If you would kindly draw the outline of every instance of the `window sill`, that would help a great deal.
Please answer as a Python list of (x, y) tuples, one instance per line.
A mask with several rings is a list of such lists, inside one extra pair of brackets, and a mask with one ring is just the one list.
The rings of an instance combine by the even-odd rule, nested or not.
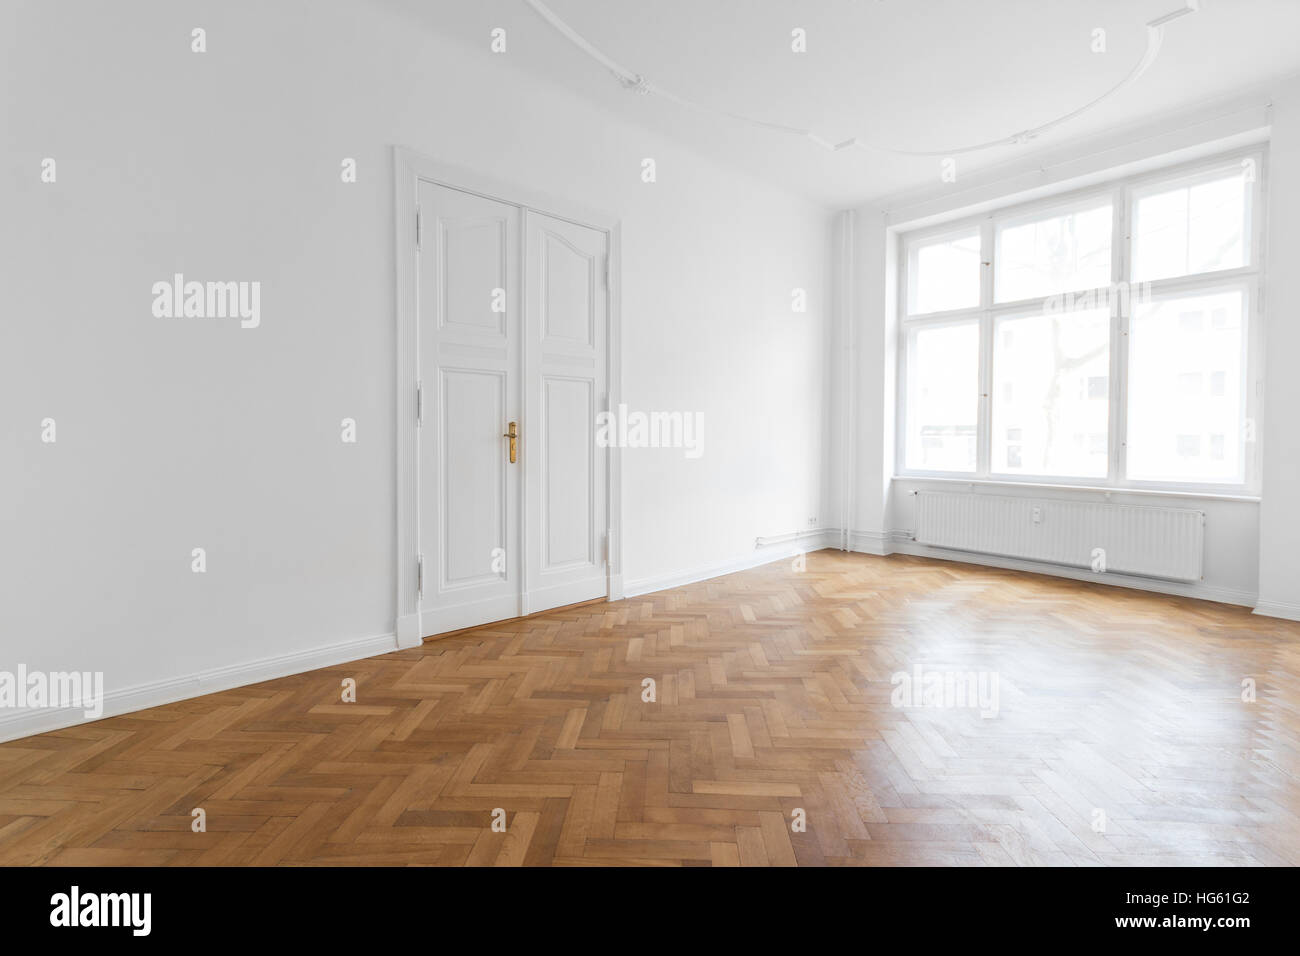
[(1248, 503), (1260, 503), (1260, 495), (1241, 492), (1229, 492), (1153, 489), (1019, 481), (1003, 481), (987, 479), (943, 477), (897, 474), (891, 480), (896, 481), (989, 487), (1003, 490), (1020, 489), (1035, 491), (1045, 490), (1096, 493), (1107, 495), (1129, 495), (1210, 500), (1234, 501)]

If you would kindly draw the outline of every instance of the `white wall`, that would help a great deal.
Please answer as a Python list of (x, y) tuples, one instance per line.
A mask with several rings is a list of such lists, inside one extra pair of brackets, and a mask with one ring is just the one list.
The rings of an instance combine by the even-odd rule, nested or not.
[[(173, 680), (172, 697), (200, 691), (190, 676), (228, 670), (235, 684), (251, 661), (269, 661), (267, 673), (321, 662), (320, 649), (347, 642), (336, 657), (392, 646), (395, 582), (393, 144), (615, 213), (623, 222), (624, 399), (635, 409), (704, 412), (704, 457), (691, 461), (674, 449), (625, 452), (624, 574), (627, 586), (752, 555), (755, 538), (833, 523), (823, 509), (830, 213), (712, 164), (687, 149), (513, 69), (508, 59), (458, 45), (375, 5), (307, 3), (33, 2), (5, 3), (0, 24), (0, 260), (4, 313), (0, 344), (0, 518), (0, 668), (104, 670), (109, 693)], [(198, 280), (261, 281), (262, 325), (152, 317), (150, 285), (177, 272)], [(208, 53), (190, 53), (190, 28), (207, 28)], [(808, 289), (809, 313), (791, 314), (791, 288)], [(360, 183), (340, 183), (342, 158), (358, 160)], [(359, 444), (340, 442), (341, 418), (357, 419)], [(40, 183), (41, 158), (57, 159), (57, 184)], [(207, 548), (207, 574), (190, 572), (193, 547)], [(640, 182), (642, 158), (657, 160), (658, 183)], [(57, 444), (41, 444), (40, 422), (57, 419)]]
[(1272, 126), (1267, 251), (1269, 267), (1265, 293), (1267, 328), (1265, 371), (1266, 404), (1262, 425), (1263, 457), (1263, 500), (1261, 505), (1259, 559), (1259, 612), (1300, 621), (1300, 427), (1297, 420), (1300, 415), (1300, 282), (1300, 125), (1300, 78), (1293, 78), (1275, 90), (1272, 101)]
[[(1262, 434), (1263, 502), (1114, 493), (1115, 503), (1163, 504), (1206, 511), (1205, 579), (1197, 585), (1165, 584), (1107, 575), (1107, 582), (1149, 587), (1233, 603), (1260, 606), (1260, 612), (1300, 617), (1300, 433), (1294, 426), (1294, 410), (1300, 407), (1300, 379), (1288, 371), (1300, 356), (1300, 279), (1289, 266), (1300, 254), (1300, 96), (1295, 80), (1280, 89), (1252, 91), (1203, 114), (1192, 112), (1113, 132), (1106, 138), (1071, 144), (959, 180), (956, 184), (870, 204), (855, 210), (857, 231), (852, 275), (858, 382), (855, 472), (852, 487), (853, 548), (872, 553), (899, 551), (1013, 566), (1030, 565), (920, 547), (911, 542), (914, 501), (911, 492), (937, 483), (894, 478), (897, 343), (895, 298), (897, 232), (1025, 199), (1261, 140), (1271, 135), (1266, 199), (1269, 228), (1265, 261), (1266, 391)], [(1101, 498), (1100, 493), (943, 484), (949, 490), (1056, 498)], [(833, 409), (835, 421), (842, 421), (843, 410)], [(1042, 565), (1043, 572), (1069, 573)], [(836, 328), (836, 341), (847, 336)]]

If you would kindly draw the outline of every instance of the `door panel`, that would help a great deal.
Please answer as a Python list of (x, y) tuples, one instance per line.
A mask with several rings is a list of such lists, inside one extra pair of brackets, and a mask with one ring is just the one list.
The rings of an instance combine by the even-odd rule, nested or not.
[(592, 380), (548, 377), (543, 382), (543, 408), (540, 452), (543, 458), (541, 470), (541, 506), (540, 510), (542, 551), (541, 570), (547, 572), (579, 566), (591, 567), (597, 561), (593, 545), (600, 534), (594, 490), (593, 457), (596, 404)]
[(417, 300), (420, 342), (420, 373), (426, 404), (421, 435), (420, 547), (426, 561), (421, 611), (426, 635), (515, 616), (521, 612), (520, 496), (523, 464), (508, 462), (507, 423), (521, 420), (520, 367), (522, 340), (519, 277), (520, 210), (515, 206), (422, 181), (419, 188), (423, 241), (419, 257)]
[(509, 219), (495, 216), (487, 218), (460, 220), (439, 219), (437, 241), (441, 253), (442, 299), (439, 315), (444, 327), (488, 334), (500, 338), (506, 338), (506, 312), (493, 312), (491, 290), (506, 288), (511, 241)]
[(525, 216), (525, 368), (527, 428), (525, 534), (526, 568), (526, 614), (608, 594), (605, 548), (607, 451), (595, 446), (596, 414), (604, 408), (606, 390), (607, 234), (527, 210)]
[(577, 343), (590, 349), (596, 347), (593, 336), (595, 317), (594, 297), (597, 281), (596, 270), (603, 267), (603, 256), (597, 257), (589, 251), (570, 244), (553, 226), (538, 226), (541, 287), (542, 329), (543, 343), (553, 345), (559, 340)]
[(506, 420), (507, 375), (494, 371), (444, 368), (440, 370), (439, 421), (445, 454), (440, 455), (439, 487), (443, 490), (439, 502), (444, 528), (440, 586), (444, 590), (472, 585), (497, 583), (498, 575), (492, 570), (494, 549), (505, 549), (507, 542), (506, 487), (510, 478), (501, 452), (500, 423)]

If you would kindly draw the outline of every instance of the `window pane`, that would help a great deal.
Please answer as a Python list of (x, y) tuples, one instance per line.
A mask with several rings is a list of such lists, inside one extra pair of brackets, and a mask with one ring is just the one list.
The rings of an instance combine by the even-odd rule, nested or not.
[(1136, 199), (1133, 212), (1133, 278), (1139, 282), (1209, 271), (1241, 267), (1245, 264), (1245, 243), (1248, 182), (1244, 171), (1210, 181), (1147, 194)]
[(975, 470), (978, 402), (979, 330), (977, 321), (962, 324), (912, 330), (907, 346), (907, 408), (906, 459), (909, 469), (970, 472)]
[(1246, 357), (1243, 292), (1239, 290), (1185, 296), (1135, 306), (1130, 330), (1128, 435), (1127, 440), (1128, 477), (1138, 480), (1237, 483), (1244, 481), (1244, 372)]
[(978, 230), (959, 236), (949, 236), (935, 241), (918, 243), (912, 247), (909, 268), (911, 279), (909, 311), (914, 314), (977, 307), (980, 299), (980, 240)]
[(1109, 286), (1111, 269), (1111, 206), (1107, 201), (1094, 206), (1058, 214), (1049, 218), (997, 227), (996, 283), (995, 298), (1000, 302), (1051, 296), (1061, 293)]
[(992, 472), (1055, 477), (1105, 477), (1108, 472), (1109, 376), (1109, 309), (1095, 309), (998, 319), (994, 328), (992, 447)]

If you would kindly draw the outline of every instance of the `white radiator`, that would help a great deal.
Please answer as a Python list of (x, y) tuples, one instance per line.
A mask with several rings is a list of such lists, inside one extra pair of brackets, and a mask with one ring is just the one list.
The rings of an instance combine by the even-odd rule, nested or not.
[(917, 491), (916, 495), (915, 540), (920, 544), (1128, 574), (1183, 581), (1200, 580), (1203, 568), (1204, 512), (1193, 510), (1074, 501)]

